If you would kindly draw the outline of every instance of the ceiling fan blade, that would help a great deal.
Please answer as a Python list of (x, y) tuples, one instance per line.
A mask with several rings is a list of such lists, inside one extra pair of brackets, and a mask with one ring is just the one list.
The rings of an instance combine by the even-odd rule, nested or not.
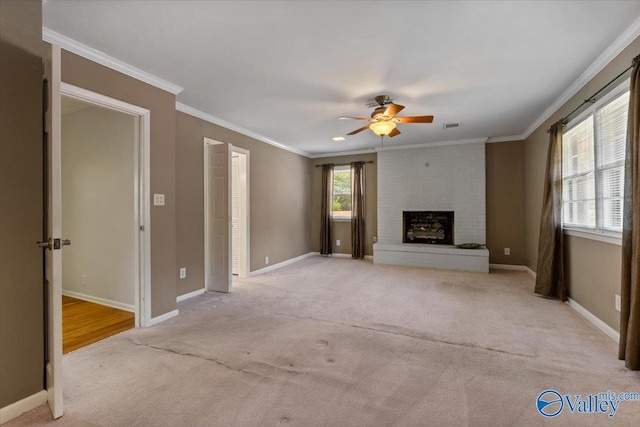
[(342, 120), (354, 120), (367, 121), (371, 121), (371, 119), (369, 118), (351, 117), (340, 117), (337, 119)]
[(404, 106), (392, 103), (388, 105), (388, 106), (384, 113), (384, 115), (390, 118), (392, 118), (398, 113), (405, 108)]
[(388, 135), (389, 137), (393, 137), (400, 134), (401, 132), (396, 128), (394, 128)]
[(434, 117), (432, 116), (413, 116), (411, 117), (399, 117), (395, 119), (399, 123), (432, 123)]
[(365, 130), (369, 129), (369, 125), (368, 125), (363, 126), (363, 127), (349, 133), (346, 135), (354, 135)]

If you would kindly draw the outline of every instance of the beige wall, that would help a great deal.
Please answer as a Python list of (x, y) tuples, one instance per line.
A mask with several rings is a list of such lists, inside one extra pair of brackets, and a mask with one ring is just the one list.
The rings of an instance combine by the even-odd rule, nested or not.
[[(527, 264), (532, 270), (536, 271), (539, 227), (543, 192), (544, 175), (548, 145), (548, 135), (546, 131), (552, 124), (570, 112), (630, 65), (633, 58), (640, 53), (640, 37), (637, 38), (574, 96), (528, 137), (525, 142), (525, 201), (527, 256)], [(566, 273), (569, 281), (570, 297), (615, 329), (619, 329), (619, 316), (614, 307), (614, 294), (619, 291), (620, 263), (620, 246), (604, 244), (576, 237), (567, 238)], [(594, 265), (602, 267), (598, 274), (584, 275), (583, 271), (591, 271)], [(618, 284), (603, 284), (603, 278), (610, 278)]]
[(265, 267), (265, 257), (269, 256), (272, 265), (310, 252), (310, 176), (308, 159), (181, 112), (177, 112), (176, 186), (177, 198), (177, 251), (178, 267), (187, 267), (187, 278), (179, 280), (176, 296), (203, 288), (204, 278), (204, 191), (203, 143), (205, 137), (249, 150), (250, 158), (250, 270), (254, 271)]
[(151, 305), (153, 318), (176, 309), (176, 285), (178, 278), (176, 263), (176, 221), (175, 164), (176, 120), (175, 105), (176, 99), (175, 95), (63, 50), (62, 57), (62, 81), (116, 99), (151, 110), (151, 128), (150, 157), (151, 193), (165, 193), (165, 206), (151, 206)]
[(4, 1), (0, 2), (0, 247), (0, 409), (43, 390), (43, 290), (42, 250), (34, 243), (43, 238), (42, 219), (42, 74), (41, 1)]
[(63, 259), (63, 290), (107, 300), (118, 305), (135, 306), (135, 272), (137, 256), (135, 246), (137, 234), (135, 215), (134, 145), (136, 138), (136, 118), (127, 114), (98, 107), (92, 107), (62, 116), (62, 223), (64, 237), (72, 241), (72, 245), (65, 248)]
[[(337, 165), (346, 164), (355, 161), (373, 161), (374, 163), (365, 165), (365, 255), (373, 255), (373, 237), (377, 235), (377, 153), (355, 155), (318, 158), (310, 160), (311, 170), (311, 243), (314, 252), (320, 252), (320, 212), (322, 184), (321, 177), (321, 168), (314, 166), (332, 162)], [(340, 254), (351, 254), (351, 221), (334, 221), (332, 231), (333, 253)], [(336, 240), (341, 240), (341, 246), (336, 246)]]
[[(490, 252), (490, 263), (497, 264), (525, 265), (527, 260), (527, 249), (525, 243), (524, 177), (524, 141), (515, 141), (486, 144), (486, 175), (487, 185), (486, 189), (487, 229), (487, 247)], [(504, 255), (504, 248), (510, 248), (511, 255)]]

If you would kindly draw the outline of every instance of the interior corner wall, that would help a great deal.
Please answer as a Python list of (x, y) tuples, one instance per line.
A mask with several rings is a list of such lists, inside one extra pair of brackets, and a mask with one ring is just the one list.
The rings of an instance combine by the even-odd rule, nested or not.
[[(592, 241), (578, 237), (566, 237), (565, 253), (565, 274), (569, 289), (569, 296), (582, 306), (615, 330), (619, 330), (619, 315), (614, 306), (615, 294), (620, 292), (621, 249), (618, 245)], [(638, 37), (617, 56), (525, 140), (525, 213), (527, 256), (527, 266), (535, 272), (537, 267), (540, 218), (542, 207), (543, 188), (548, 146), (548, 135), (546, 131), (552, 124), (569, 113), (629, 66), (633, 58), (640, 53), (640, 37)], [(598, 268), (598, 274), (583, 274), (594, 269)], [(604, 284), (602, 278), (607, 278)]]
[[(365, 255), (373, 256), (373, 240), (377, 233), (377, 153), (316, 158), (310, 160), (311, 170), (311, 228), (312, 250), (320, 253), (320, 237), (322, 186), (322, 168), (314, 166), (328, 163), (333, 163), (339, 165), (346, 165), (356, 161), (371, 161), (375, 163), (365, 165)], [(332, 231), (332, 253), (337, 254), (346, 254), (351, 255), (351, 221), (334, 221)], [(336, 246), (336, 240), (340, 240), (341, 246)]]
[(97, 297), (118, 307), (128, 306), (135, 307), (136, 260), (135, 241), (138, 233), (134, 214), (135, 204), (134, 152), (136, 136), (136, 118), (127, 114), (99, 107), (92, 107), (62, 115), (62, 223), (64, 237), (72, 241), (72, 245), (64, 249), (62, 291), (71, 291), (81, 297)]
[(66, 83), (150, 110), (150, 176), (151, 180), (150, 189), (151, 194), (158, 193), (165, 195), (165, 206), (151, 206), (151, 316), (156, 317), (174, 310), (176, 306), (176, 285), (178, 278), (176, 263), (176, 215), (175, 168), (176, 117), (175, 108), (176, 96), (170, 93), (64, 50), (62, 50), (62, 81)]
[[(487, 216), (487, 247), (490, 253), (489, 262), (493, 264), (520, 265), (527, 265), (527, 250), (525, 238), (524, 180), (524, 141), (512, 141), (486, 144)], [(510, 255), (504, 255), (504, 248), (510, 248)]]
[(181, 112), (175, 112), (177, 123), (176, 167), (177, 219), (177, 257), (179, 268), (187, 267), (187, 278), (179, 280), (177, 291), (174, 297), (204, 288), (204, 137), (232, 145), (249, 151), (250, 193), (249, 233), (250, 237), (250, 272), (266, 267), (265, 256), (270, 258), (270, 266), (311, 252), (310, 225), (310, 165), (307, 158), (278, 148), (228, 129)]

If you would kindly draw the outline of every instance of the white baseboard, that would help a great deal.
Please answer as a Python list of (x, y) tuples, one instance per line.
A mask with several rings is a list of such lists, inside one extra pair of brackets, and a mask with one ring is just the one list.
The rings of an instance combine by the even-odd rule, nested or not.
[(206, 292), (204, 288), (178, 296), (176, 299), (177, 303), (200, 295)]
[[(329, 257), (346, 258), (352, 258), (352, 256), (351, 254), (339, 253), (334, 253), (330, 255), (328, 255)], [(365, 254), (364, 259), (373, 260), (373, 256), (371, 255), (366, 255)], [(320, 253), (318, 252), (314, 252), (311, 254), (316, 255), (320, 255)]]
[(489, 264), (489, 267), (494, 269), (511, 270), (523, 271), (527, 271), (528, 269), (526, 266), (520, 265), (496, 264)]
[[(338, 253), (334, 253), (330, 255), (331, 257), (348, 258), (352, 258), (352, 255), (350, 254)], [(365, 254), (364, 259), (373, 259), (373, 256), (369, 255), (366, 255)], [(318, 254), (319, 256), (319, 253)]]
[(179, 310), (176, 309), (174, 310), (159, 316), (150, 319), (149, 324), (148, 322), (147, 327), (153, 326), (176, 316), (179, 314)]
[(261, 275), (278, 269), (310, 257), (315, 253), (311, 252), (294, 258), (292, 258), (284, 261), (258, 270), (253, 271), (249, 273), (249, 277), (253, 277)]
[(135, 313), (135, 306), (103, 298), (90, 295), (83, 294), (78, 292), (66, 290), (62, 290), (62, 295), (63, 295), (90, 302), (126, 311)]
[(619, 343), (620, 338), (620, 334), (600, 319), (579, 304), (573, 299), (569, 298), (567, 304), (572, 308), (581, 315), (587, 320), (617, 343)]
[(537, 276), (536, 272), (535, 272), (528, 267), (526, 267), (526, 271), (535, 279)]
[(0, 408), (0, 425), (8, 422), (40, 406), (46, 404), (47, 400), (47, 390), (41, 390), (41, 391), (2, 408)]

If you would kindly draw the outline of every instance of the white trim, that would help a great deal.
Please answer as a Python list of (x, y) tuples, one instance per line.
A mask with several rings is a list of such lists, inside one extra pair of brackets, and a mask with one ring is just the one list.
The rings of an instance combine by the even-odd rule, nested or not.
[(171, 311), (159, 316), (151, 318), (147, 326), (149, 326), (147, 327), (153, 326), (170, 319), (176, 316), (178, 316), (180, 310), (176, 309), (172, 311)]
[(181, 112), (201, 119), (210, 123), (214, 124), (250, 137), (278, 148), (309, 158), (311, 156), (306, 152), (283, 144), (240, 126), (214, 116), (179, 102), (176, 102), (176, 110)]
[(508, 142), (517, 141), (521, 141), (527, 138), (525, 137), (524, 133), (519, 135), (504, 136), (498, 137), (491, 137), (485, 142), (489, 143)]
[(565, 90), (555, 102), (548, 107), (538, 119), (531, 124), (523, 134), (524, 138), (526, 139), (567, 102), (594, 77), (601, 71), (633, 41), (640, 35), (640, 18), (638, 18), (592, 63), (590, 67), (585, 70), (571, 86)]
[(63, 49), (119, 72), (136, 79), (176, 95), (183, 91), (183, 88), (145, 71), (110, 56), (96, 49), (92, 48), (77, 41), (43, 26), (42, 31), (42, 37), (43, 41), (61, 46)]
[(47, 403), (47, 390), (42, 390), (7, 406), (0, 408), (0, 425), (8, 422), (34, 409)]
[(526, 267), (526, 271), (535, 279), (537, 277), (537, 273), (535, 272), (527, 266), (524, 267)]
[(135, 227), (138, 237), (135, 243), (139, 261), (135, 263), (137, 281), (135, 295), (135, 325), (146, 327), (151, 317), (151, 234), (150, 155), (150, 127), (151, 115), (150, 110), (103, 95), (67, 83), (61, 82), (60, 89), (61, 95), (137, 117), (139, 121), (138, 128), (138, 145), (135, 150), (136, 160), (135, 176), (138, 183), (135, 189), (138, 202), (134, 205)]
[(382, 152), (398, 150), (404, 150), (422, 148), (427, 148), (443, 146), (462, 145), (480, 143), (486, 143), (489, 138), (487, 137), (480, 137), (482, 138), (477, 138), (461, 140), (445, 141), (436, 142), (432, 143), (428, 143), (405, 145), (397, 145), (385, 146), (384, 148), (378, 147), (374, 150), (377, 152)]
[(338, 152), (318, 153), (314, 153), (307, 156), (312, 159), (316, 159), (321, 158), (328, 157), (345, 156), (350, 155), (371, 154), (376, 152), (375, 148), (366, 149), (347, 151)]
[(619, 343), (620, 336), (619, 332), (618, 332), (579, 304), (573, 299), (569, 298), (567, 304), (591, 323), (598, 329), (609, 337), (617, 343)]
[[(331, 255), (327, 255), (328, 257), (343, 258), (352, 258), (352, 255), (347, 253), (332, 253)], [(373, 260), (373, 256), (371, 255), (366, 255), (365, 254), (364, 259), (370, 260)], [(320, 252), (314, 252), (311, 254), (315, 255), (320, 256)]]
[(127, 304), (99, 297), (84, 294), (77, 292), (62, 289), (62, 295), (68, 296), (74, 298), (110, 307), (129, 312), (135, 313), (135, 305)]
[(622, 242), (621, 236), (610, 235), (599, 233), (592, 231), (563, 228), (564, 234), (569, 236), (582, 238), (597, 241), (614, 245), (621, 246)]
[[(384, 148), (378, 147), (367, 149), (340, 152), (318, 153), (309, 154), (308, 157), (314, 159), (329, 157), (343, 156), (352, 155), (367, 154), (397, 150), (401, 150), (436, 147), (442, 146), (459, 145), (478, 143), (485, 143), (491, 138), (485, 137), (477, 138), (461, 140), (441, 141), (430, 143), (399, 145), (385, 145)], [(507, 139), (507, 141), (511, 141), (513, 139)]]
[(319, 254), (316, 252), (309, 252), (309, 253), (298, 256), (264, 268), (249, 272), (249, 277), (253, 277), (261, 275), (278, 269), (297, 262), (310, 257)]
[(250, 267), (250, 184), (250, 151), (230, 144), (231, 152), (239, 155), (240, 179), (241, 183), (244, 179), (244, 185), (240, 185), (240, 203), (241, 207), (240, 230), (240, 236), (245, 238), (241, 240), (240, 249), (240, 261), (238, 277), (243, 278), (249, 277)]
[(178, 303), (191, 298), (196, 297), (205, 293), (206, 292), (204, 287), (202, 288), (176, 297), (176, 302)]
[(491, 264), (490, 262), (489, 267), (490, 268), (501, 270), (510, 270), (523, 271), (527, 271), (528, 267), (521, 265), (498, 264)]

